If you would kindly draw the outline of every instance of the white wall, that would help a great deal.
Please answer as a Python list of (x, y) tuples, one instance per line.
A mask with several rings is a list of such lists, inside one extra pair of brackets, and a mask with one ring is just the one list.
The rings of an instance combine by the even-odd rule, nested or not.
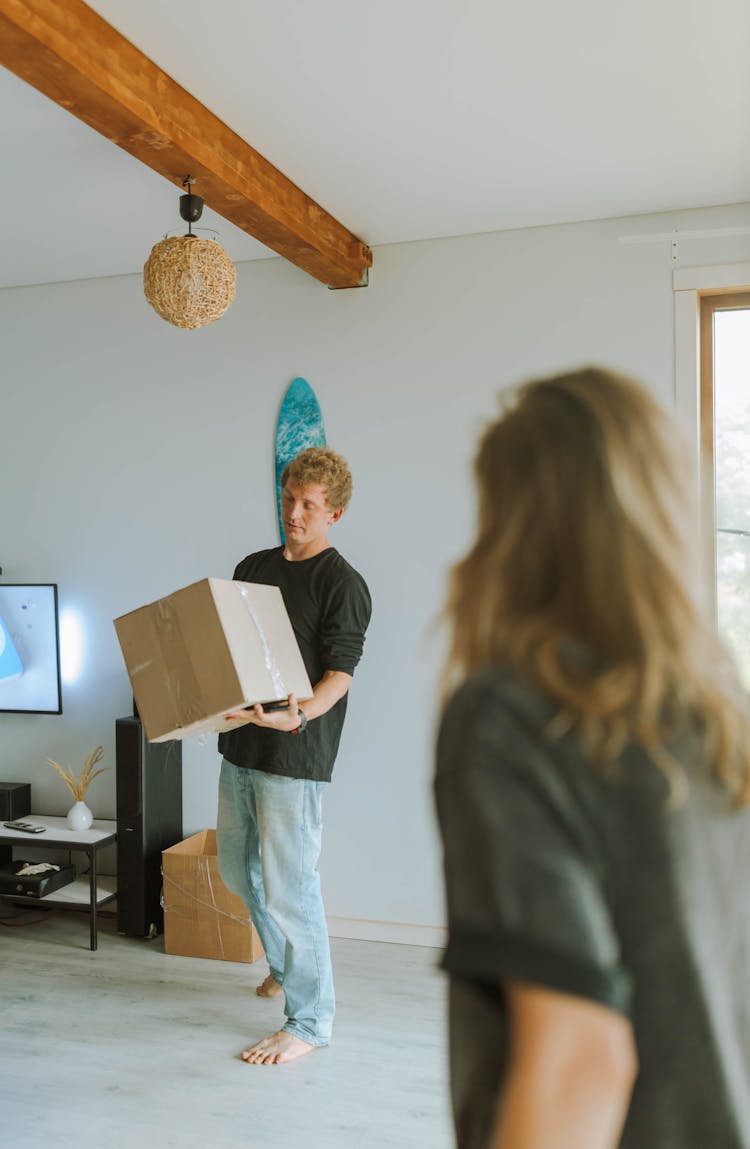
[[(108, 766), (114, 766), (114, 718), (129, 712), (130, 694), (111, 622), (114, 616), (206, 575), (227, 576), (247, 551), (276, 543), (272, 479), (274, 426), (280, 398), (290, 379), (301, 373), (315, 386), (324, 410), (329, 442), (349, 458), (355, 477), (354, 504), (331, 538), (371, 585), (375, 612), (327, 805), (326, 841), (322, 867), (329, 913), (339, 917), (434, 925), (443, 921), (438, 858), (431, 805), (430, 778), (439, 646), (430, 640), (448, 566), (467, 544), (474, 524), (469, 465), (478, 430), (494, 411), (496, 391), (524, 376), (595, 361), (637, 374), (668, 404), (673, 396), (672, 260), (669, 243), (622, 246), (621, 235), (748, 224), (748, 205), (378, 248), (369, 289), (332, 293), (279, 259), (239, 265), (238, 301), (217, 325), (191, 334), (169, 327), (146, 306), (138, 276), (3, 291), (0, 295), (0, 343), (3, 358), (0, 478), (0, 560), (6, 581), (58, 581), (62, 606), (78, 607), (85, 620), (85, 667), (79, 682), (65, 689), (63, 717), (0, 715), (0, 779), (31, 779), (36, 812), (64, 813), (69, 803), (63, 785), (43, 762), (46, 754), (77, 766), (95, 743), (104, 743)], [(185, 744), (185, 832), (215, 824), (218, 758), (212, 741)], [(681, 266), (750, 259), (750, 236), (681, 243)], [(89, 797), (97, 816), (114, 817), (114, 771), (95, 781)]]

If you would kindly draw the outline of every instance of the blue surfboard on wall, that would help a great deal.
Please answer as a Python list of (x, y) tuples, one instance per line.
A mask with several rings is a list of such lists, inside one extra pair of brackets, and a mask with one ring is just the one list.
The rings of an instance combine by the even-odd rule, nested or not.
[(327, 445), (322, 411), (314, 391), (304, 378), (298, 377), (289, 385), (282, 401), (277, 422), (275, 465), (277, 511), (281, 543), (285, 541), (281, 509), (281, 476), (286, 465), (302, 451), (308, 448)]

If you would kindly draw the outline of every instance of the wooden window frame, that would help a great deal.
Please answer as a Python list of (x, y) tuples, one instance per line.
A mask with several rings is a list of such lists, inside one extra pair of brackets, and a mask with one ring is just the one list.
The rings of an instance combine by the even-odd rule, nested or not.
[(730, 310), (748, 306), (742, 299), (750, 299), (750, 262), (697, 268), (676, 269), (673, 274), (674, 304), (675, 408), (684, 430), (695, 462), (698, 487), (696, 494), (700, 512), (697, 527), (700, 534), (700, 550), (703, 557), (705, 593), (716, 617), (717, 596), (714, 443), (713, 316), (719, 310)]
[(718, 525), (716, 516), (715, 397), (714, 367), (715, 361), (714, 330), (714, 317), (720, 312), (750, 309), (750, 290), (737, 289), (719, 292), (708, 291), (699, 295), (700, 393), (699, 397), (700, 427), (700, 452), (701, 470), (706, 488), (710, 484), (710, 491), (706, 489), (702, 499), (706, 504), (706, 516), (703, 523), (704, 530), (703, 543), (705, 560), (712, 574), (713, 591), (712, 596), (715, 608), (717, 591), (717, 539)]

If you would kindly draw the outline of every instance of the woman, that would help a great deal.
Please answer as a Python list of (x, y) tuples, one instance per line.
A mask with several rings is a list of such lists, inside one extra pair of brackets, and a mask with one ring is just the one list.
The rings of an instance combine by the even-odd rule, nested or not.
[(745, 893), (750, 866), (750, 718), (730, 664), (697, 604), (699, 564), (691, 552), (690, 473), (675, 449), (675, 426), (637, 383), (600, 369), (587, 369), (522, 386), (482, 439), (476, 461), (480, 522), (475, 544), (453, 571), (447, 609), (452, 639), (445, 682), (453, 692), (444, 710), (438, 745), (436, 796), (444, 850), (449, 923), (451, 1094), (460, 1149), (745, 1149), (750, 1145), (750, 901)]

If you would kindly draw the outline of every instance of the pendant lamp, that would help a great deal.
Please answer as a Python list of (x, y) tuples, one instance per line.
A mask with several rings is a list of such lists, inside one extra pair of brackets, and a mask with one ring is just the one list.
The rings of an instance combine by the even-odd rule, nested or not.
[(144, 266), (144, 292), (147, 300), (161, 318), (182, 329), (195, 329), (209, 324), (222, 316), (234, 300), (236, 292), (236, 273), (233, 263), (217, 241), (196, 237), (192, 231), (192, 224), (201, 218), (204, 200), (190, 192), (192, 180), (188, 175), (182, 183), (188, 192), (180, 197), (180, 215), (188, 224), (188, 233), (182, 236), (163, 239), (154, 246)]

